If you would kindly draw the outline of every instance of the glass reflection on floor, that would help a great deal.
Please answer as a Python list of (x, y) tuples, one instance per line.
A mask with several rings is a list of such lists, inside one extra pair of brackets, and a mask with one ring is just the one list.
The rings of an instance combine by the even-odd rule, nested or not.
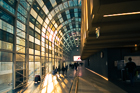
[(56, 74), (56, 75), (49, 74), (47, 75), (46, 76), (42, 85), (43, 85), (42, 90), (41, 88), (41, 93), (65, 93), (69, 91), (65, 90), (66, 86), (68, 82), (69, 81), (65, 78), (66, 77), (61, 74), (60, 75)]

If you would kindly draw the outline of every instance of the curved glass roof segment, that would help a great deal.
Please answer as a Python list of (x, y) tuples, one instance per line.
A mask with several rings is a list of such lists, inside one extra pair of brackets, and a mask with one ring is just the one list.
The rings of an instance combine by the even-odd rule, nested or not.
[[(33, 2), (32, 7), (30, 12), (29, 25), (29, 26), (40, 34), (44, 35), (44, 38), (46, 38), (53, 43), (55, 43), (55, 45), (62, 43), (61, 41), (63, 36), (64, 42), (63, 47), (68, 50), (69, 50), (73, 49), (69, 47), (75, 47), (80, 44), (80, 34), (76, 35), (76, 37), (74, 33), (79, 33), (81, 29), (81, 0), (37, 0)], [(27, 1), (31, 1), (33, 0), (29, 0)], [(77, 38), (78, 36), (78, 40), (76, 40)]]

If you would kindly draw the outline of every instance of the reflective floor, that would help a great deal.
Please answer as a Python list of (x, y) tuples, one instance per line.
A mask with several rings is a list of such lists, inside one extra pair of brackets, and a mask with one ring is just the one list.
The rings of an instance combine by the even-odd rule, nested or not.
[(128, 93), (126, 92), (122, 89), (117, 86), (109, 81), (107, 81), (109, 80), (103, 77), (97, 76), (99, 75), (94, 74), (90, 71), (89, 70), (82, 67), (79, 67), (79, 75), (80, 73), (79, 78), (78, 93)]
[[(28, 88), (21, 92), (21, 91), (18, 93), (70, 93), (70, 88), (71, 90), (72, 84), (73, 84), (74, 88), (74, 89), (72, 89), (71, 93), (75, 93), (74, 91), (75, 87), (75, 83), (74, 85), (73, 83), (74, 79), (74, 77), (78, 76), (78, 81), (80, 81), (76, 84), (78, 84), (78, 93), (140, 93), (140, 92), (130, 92), (125, 90), (119, 86), (116, 85), (109, 81), (105, 78), (95, 74), (94, 72), (84, 67), (79, 66), (78, 69), (78, 71), (76, 71), (73, 69), (69, 69), (66, 75), (66, 71), (64, 75), (60, 74), (53, 75), (51, 74), (47, 74), (42, 83), (40, 81), (40, 84), (34, 84), (34, 82), (30, 82)], [(124, 84), (126, 85), (121, 85), (128, 88), (132, 90), (134, 88), (132, 87), (128, 87), (129, 84)]]
[[(47, 74), (45, 77), (43, 82), (41, 84), (41, 82), (37, 84), (32, 81), (33, 82), (29, 82), (30, 84), (26, 90), (25, 88), (24, 92), (22, 89), (22, 93), (69, 93), (69, 90), (73, 81), (74, 76), (75, 78), (76, 73), (77, 72), (72, 69), (69, 69), (67, 73), (65, 71), (64, 75), (60, 74), (62, 73), (54, 75), (50, 74)], [(20, 93), (21, 91), (19, 92)]]

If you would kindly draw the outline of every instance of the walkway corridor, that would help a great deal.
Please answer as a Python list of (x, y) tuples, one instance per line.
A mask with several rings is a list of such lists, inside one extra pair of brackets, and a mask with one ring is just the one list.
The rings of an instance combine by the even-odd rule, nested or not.
[[(101, 76), (97, 75), (90, 70), (84, 67), (80, 66), (79, 65), (77, 73), (74, 69), (69, 68), (67, 74), (65, 72), (65, 75), (60, 74), (54, 75), (50, 74), (46, 75), (46, 76), (43, 82), (38, 85), (33, 83), (25, 90), (22, 92), (19, 93), (75, 93), (76, 84), (75, 83), (75, 77), (77, 77), (78, 82), (77, 93), (140, 93), (137, 91), (140, 91), (135, 89), (135, 91), (130, 91), (128, 90), (133, 90), (133, 87), (129, 87), (129, 84), (123, 85), (123, 82), (122, 85), (118, 86), (107, 80), (106, 77), (104, 80), (104, 77), (99, 77)], [(123, 89), (119, 87), (122, 86), (129, 88), (127, 90), (123, 90), (126, 88)], [(138, 85), (137, 86), (138, 88)]]
[(88, 69), (86, 69), (83, 67), (79, 67), (79, 73), (78, 71), (79, 79), (78, 93), (128, 93), (126, 92), (117, 86), (107, 80), (104, 79), (95, 74), (91, 73)]
[(69, 93), (70, 88), (72, 84), (73, 80), (76, 75), (76, 71), (75, 71), (72, 69), (68, 69), (68, 71), (66, 75), (66, 71), (64, 75), (62, 75), (61, 71), (59, 76), (58, 72), (56, 75), (48, 74), (47, 74), (42, 83), (38, 84), (34, 84), (34, 82), (31, 82), (28, 87), (28, 88), (23, 91), (18, 92), (21, 93)]

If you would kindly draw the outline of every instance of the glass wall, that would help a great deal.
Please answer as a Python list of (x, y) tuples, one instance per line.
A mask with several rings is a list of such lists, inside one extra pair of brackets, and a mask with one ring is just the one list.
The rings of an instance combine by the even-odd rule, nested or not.
[(35, 80), (34, 79), (34, 62), (29, 62), (29, 81)]
[[(12, 73), (13, 61), (13, 51), (14, 45), (13, 47), (14, 43), (14, 17), (10, 15), (6, 12), (4, 10), (0, 9), (0, 87), (1, 85), (0, 89), (0, 93), (6, 90), (8, 90), (12, 89), (12, 77), (13, 71)], [(9, 4), (8, 6), (8, 1), (6, 4), (6, 2), (2, 0), (0, 4), (2, 7), (6, 7), (4, 6), (7, 5), (7, 10), (11, 12), (12, 13), (14, 13), (14, 8), (12, 8)], [(3, 4), (3, 5), (1, 4), (2, 2)]]
[[(8, 86), (3, 88), (4, 89), (9, 88), (13, 85), (14, 89), (21, 87), (27, 80), (32, 81), (34, 80), (35, 75), (40, 75), (42, 79), (44, 77), (46, 73), (50, 72), (54, 69), (60, 65), (61, 69), (62, 67), (63, 53), (64, 49), (70, 50), (69, 49), (69, 48), (72, 44), (72, 42), (69, 42), (70, 37), (73, 38), (75, 37), (70, 34), (73, 34), (77, 32), (75, 31), (79, 31), (78, 27), (80, 27), (78, 22), (82, 22), (81, 21), (78, 14), (79, 10), (78, 8), (74, 8), (70, 10), (68, 9), (75, 6), (80, 6), (82, 5), (75, 1), (77, 0), (72, 1), (62, 0), (61, 4), (56, 0), (57, 4), (50, 0), (47, 3), (46, 0), (34, 0), (34, 3), (32, 4), (33, 0), (19, 0), (18, 4), (16, 0), (2, 0), (0, 2), (0, 6), (2, 7), (0, 10), (0, 85), (2, 84), (6, 86)], [(70, 33), (68, 37), (63, 34), (69, 32)], [(71, 25), (72, 20), (75, 16), (75, 21)], [(50, 7), (46, 4), (50, 3)], [(75, 36), (79, 36), (76, 33)], [(64, 45), (63, 42), (67, 42)], [(14, 81), (12, 81), (12, 77)], [(73, 43), (74, 44), (75, 40)], [(16, 83), (14, 84), (11, 83)]]
[(40, 57), (39, 56), (35, 56), (35, 75), (41, 75), (40, 70), (41, 66), (40, 68)]
[(29, 59), (29, 81), (35, 80), (34, 79), (34, 56), (31, 56), (30, 54)]
[(12, 89), (12, 62), (0, 62), (0, 84), (1, 88), (0, 86), (0, 91), (1, 93), (3, 89), (9, 90)]

